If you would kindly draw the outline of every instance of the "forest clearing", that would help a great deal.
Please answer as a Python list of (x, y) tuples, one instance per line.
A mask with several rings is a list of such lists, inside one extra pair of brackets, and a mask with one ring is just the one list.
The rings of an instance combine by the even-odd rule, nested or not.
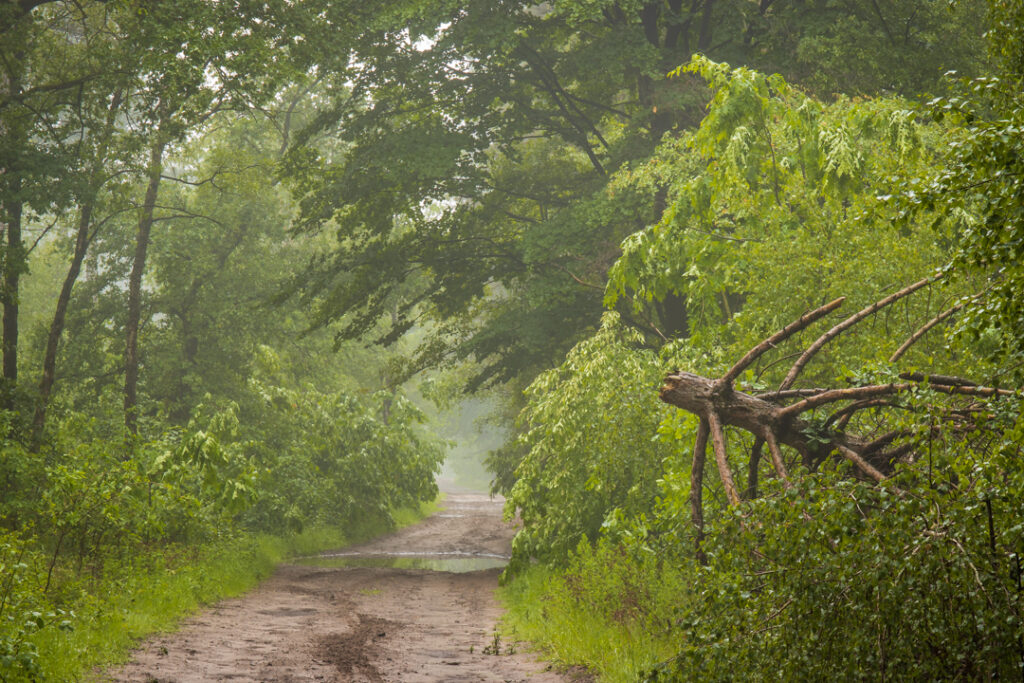
[(93, 680), (252, 680), (953, 681), (1024, 680), (1024, 0), (0, 0), (0, 683)]

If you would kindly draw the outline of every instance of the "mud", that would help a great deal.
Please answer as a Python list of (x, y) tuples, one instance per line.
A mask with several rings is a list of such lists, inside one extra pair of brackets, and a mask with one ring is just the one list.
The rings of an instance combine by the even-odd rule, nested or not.
[[(178, 631), (144, 641), (128, 665), (105, 673), (105, 680), (146, 683), (196, 683), (208, 681), (254, 681), (280, 683), (296, 681), (409, 682), (450, 682), (527, 681), (539, 683), (590, 680), (585, 675), (558, 673), (519, 644), (503, 642), (494, 632), (501, 610), (494, 598), (500, 567), (472, 571), (472, 562), (497, 564), (507, 555), (515, 527), (501, 520), (501, 502), (474, 494), (451, 494), (443, 511), (418, 524), (372, 542), (283, 566), (256, 590), (242, 597), (222, 602), (186, 621)], [(444, 567), (444, 561), (457, 562), (456, 571), (440, 571), (418, 567)]]

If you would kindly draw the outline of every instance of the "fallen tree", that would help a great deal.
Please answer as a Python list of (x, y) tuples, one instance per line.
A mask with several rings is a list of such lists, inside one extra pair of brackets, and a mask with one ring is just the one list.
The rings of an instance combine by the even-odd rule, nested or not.
[[(799, 356), (776, 391), (753, 394), (737, 390), (735, 384), (741, 373), (768, 351), (842, 306), (842, 297), (809, 312), (758, 344), (717, 380), (677, 370), (666, 376), (659, 399), (696, 415), (700, 420), (695, 440), (691, 473), (690, 507), (699, 547), (703, 536), (703, 481), (708, 443), (710, 439), (716, 466), (730, 505), (738, 505), (743, 498), (757, 497), (759, 465), (766, 445), (774, 471), (785, 486), (790, 487), (790, 473), (781, 447), (793, 449), (803, 466), (812, 471), (830, 457), (842, 457), (852, 462), (858, 476), (880, 482), (890, 476), (896, 463), (915, 459), (917, 444), (914, 433), (906, 429), (877, 430), (867, 435), (850, 430), (851, 420), (864, 410), (899, 406), (900, 395), (923, 389), (966, 400), (958, 404), (950, 403), (935, 412), (939, 420), (930, 424), (928, 436), (948, 431), (964, 434), (978, 429), (987, 411), (984, 399), (1016, 393), (1003, 389), (982, 386), (960, 377), (904, 372), (898, 376), (903, 381), (852, 387), (793, 388), (793, 384), (812, 357), (829, 342), (877, 311), (919, 290), (935, 280), (927, 277), (861, 310), (825, 332)], [(725, 426), (736, 427), (754, 436), (747, 462), (747, 490), (740, 495), (727, 454)], [(929, 330), (967, 302), (962, 303), (932, 319), (902, 344), (890, 359), (892, 363)], [(821, 407), (833, 411), (823, 420), (809, 420), (805, 415)]]

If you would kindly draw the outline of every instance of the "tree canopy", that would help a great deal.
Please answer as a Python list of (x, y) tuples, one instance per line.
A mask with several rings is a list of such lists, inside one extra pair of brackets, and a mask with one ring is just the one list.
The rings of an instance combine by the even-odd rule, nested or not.
[[(650, 156), (665, 132), (689, 130), (699, 122), (707, 92), (697, 78), (665, 76), (696, 51), (805, 78), (806, 86), (830, 95), (838, 91), (839, 75), (872, 52), (867, 45), (885, 45), (885, 58), (856, 68), (858, 83), (846, 84), (846, 92), (916, 93), (914, 88), (933, 89), (945, 68), (974, 73), (983, 61), (968, 36), (979, 34), (977, 8), (888, 3), (883, 12), (877, 3), (690, 3), (504, 3), (422, 4), (378, 16), (372, 30), (353, 37), (343, 68), (347, 83), (309, 131), (331, 130), (349, 145), (337, 159), (316, 158), (297, 146), (287, 167), (294, 189), (303, 196), (301, 227), (335, 229), (343, 248), (329, 255), (295, 284), (317, 300), (320, 321), (342, 320), (339, 339), (358, 337), (393, 310), (393, 323), (379, 339), (388, 344), (426, 317), (441, 321), (418, 355), (420, 367), (449, 359), (475, 358), (482, 365), (470, 388), (537, 372), (557, 361), (576, 340), (599, 324), (603, 281), (625, 237), (659, 220), (666, 204), (661, 184), (624, 188), (611, 198), (608, 183), (617, 171)], [(669, 333), (685, 331), (685, 305), (662, 299), (658, 323)], [(955, 34), (956, 51), (940, 48)]]

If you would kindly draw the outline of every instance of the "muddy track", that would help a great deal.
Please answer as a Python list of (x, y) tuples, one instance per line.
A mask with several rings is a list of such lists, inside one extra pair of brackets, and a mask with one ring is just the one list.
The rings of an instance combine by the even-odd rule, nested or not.
[[(501, 520), (501, 503), (479, 495), (450, 494), (443, 510), (419, 524), (361, 546), (351, 547), (322, 560), (303, 560), (328, 566), (295, 563), (283, 566), (256, 590), (242, 597), (217, 604), (185, 622), (179, 631), (145, 641), (128, 665), (106, 673), (107, 680), (153, 683), (177, 683), (233, 680), (271, 682), (311, 681), (430, 682), (530, 681), (539, 683), (582, 679), (579, 675), (560, 674), (515, 644), (495, 640), (494, 628), (501, 611), (493, 596), (500, 570), (492, 567), (507, 555), (514, 527)], [(424, 565), (463, 570), (492, 565), (475, 571), (443, 571), (385, 566), (329, 566), (361, 563), (406, 566)]]

